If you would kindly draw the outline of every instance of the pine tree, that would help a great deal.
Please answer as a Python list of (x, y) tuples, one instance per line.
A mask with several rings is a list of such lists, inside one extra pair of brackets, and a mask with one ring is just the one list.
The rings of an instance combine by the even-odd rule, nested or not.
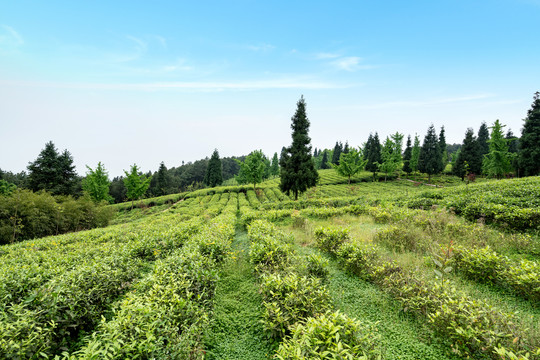
[(206, 185), (210, 187), (214, 187), (223, 184), (222, 168), (222, 164), (220, 159), (219, 154), (217, 149), (215, 149), (208, 163), (205, 176), (203, 181)]
[(513, 133), (511, 129), (509, 129), (507, 133), (505, 138), (507, 139), (508, 143), (508, 151), (511, 153), (517, 154), (519, 150), (519, 140)]
[(330, 167), (328, 159), (328, 151), (325, 149), (323, 152), (323, 154), (321, 162), (320, 169), (329, 169)]
[(45, 190), (50, 192), (54, 195), (73, 195), (75, 192), (75, 183), (77, 179), (75, 168), (71, 154), (66, 150), (61, 154), (59, 154), (53, 142), (49, 141), (41, 152), (36, 160), (28, 165), (29, 174), (28, 177), (28, 185), (30, 189), (34, 191)]
[(158, 196), (162, 196), (167, 194), (168, 182), (167, 169), (164, 163), (165, 162), (161, 162), (157, 174), (156, 179), (157, 177), (156, 184), (157, 190), (156, 195)]
[(410, 163), (412, 155), (411, 138), (410, 134), (408, 136), (405, 150), (403, 154), (403, 172), (404, 170), (407, 174), (411, 174), (412, 170), (410, 166)]
[(369, 153), (367, 159), (368, 161), (365, 167), (366, 171), (370, 171), (375, 174), (378, 170), (378, 166), (381, 162), (381, 145), (379, 140), (378, 133), (375, 133), (372, 139), (371, 144), (369, 148)]
[(318, 150), (316, 147), (313, 152), (313, 157), (316, 158), (317, 158), (319, 154), (318, 155)]
[(420, 153), (420, 143), (419, 138), (417, 134), (415, 134), (415, 138), (411, 153), (410, 166), (411, 169), (413, 173), (416, 173), (418, 170), (419, 159)]
[(270, 172), (271, 176), (278, 176), (279, 174), (279, 161), (278, 157), (277, 152), (275, 152), (272, 159), (270, 168), (271, 168)]
[(316, 185), (318, 178), (318, 173), (315, 168), (311, 153), (310, 137), (308, 135), (309, 127), (310, 123), (307, 117), (305, 108), (306, 106), (303, 95), (297, 103), (297, 109), (292, 119), (291, 130), (292, 128), (292, 146), (283, 149), (280, 165), (281, 165), (281, 178), (280, 189), (288, 194), (292, 191), (296, 201), (298, 198), (298, 194), (307, 190), (308, 188)]
[(479, 164), (477, 169), (474, 169), (477, 171), (472, 171), (476, 174), (482, 174), (482, 164), (484, 157), (488, 154), (489, 150), (489, 143), (488, 143), (490, 136), (488, 127), (485, 122), (482, 122), (478, 132), (477, 143), (478, 151), (478, 155), (479, 159), (477, 160)]
[(504, 126), (497, 119), (491, 128), (492, 130), (489, 142), (489, 153), (484, 158), (483, 167), (484, 174), (497, 177), (498, 179), (512, 171), (511, 160), (512, 157), (508, 150), (507, 140), (504, 138), (504, 134), (502, 130)]
[(438, 142), (440, 151), (441, 165), (441, 171), (442, 173), (445, 169), (448, 163), (448, 159), (447, 146), (445, 136), (445, 131), (444, 126), (442, 126), (439, 135), (439, 140)]
[(364, 160), (367, 160), (369, 157), (369, 155), (371, 148), (373, 140), (373, 137), (371, 133), (370, 133), (368, 137), (367, 141), (364, 145), (363, 152), (363, 156)]
[(527, 114), (521, 136), (520, 143), (519, 162), (520, 174), (524, 176), (534, 176), (540, 174), (540, 92), (536, 92), (533, 98), (533, 103)]
[(341, 142), (336, 142), (333, 152), (332, 157), (332, 159), (331, 163), (337, 165), (339, 165), (339, 160), (340, 156), (343, 151), (343, 146)]
[(481, 166), (481, 163), (479, 153), (478, 144), (472, 128), (468, 128), (465, 135), (461, 149), (457, 158), (456, 163), (452, 170), (454, 175), (461, 177), (463, 181), (465, 176), (468, 173), (479, 174), (479, 170)]
[(345, 153), (345, 154), (349, 152), (350, 150), (349, 145), (347, 140), (343, 149), (343, 152), (341, 153)]
[(439, 142), (433, 124), (428, 128), (427, 134), (424, 139), (424, 141), (420, 150), (418, 166), (419, 171), (428, 174), (428, 182), (432, 181), (431, 180), (431, 175), (439, 173), (442, 169), (441, 152), (439, 146)]

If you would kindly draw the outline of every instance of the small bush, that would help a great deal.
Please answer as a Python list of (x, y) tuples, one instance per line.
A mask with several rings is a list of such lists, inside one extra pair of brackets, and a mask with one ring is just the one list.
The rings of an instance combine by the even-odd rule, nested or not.
[(323, 281), (327, 279), (329, 273), (328, 268), (328, 260), (321, 256), (316, 254), (312, 254), (306, 257), (306, 268), (309, 275), (317, 277), (323, 280)]
[(315, 238), (318, 248), (329, 253), (334, 254), (341, 245), (345, 242), (349, 240), (349, 229), (347, 228), (332, 227), (324, 228), (323, 227), (315, 229)]

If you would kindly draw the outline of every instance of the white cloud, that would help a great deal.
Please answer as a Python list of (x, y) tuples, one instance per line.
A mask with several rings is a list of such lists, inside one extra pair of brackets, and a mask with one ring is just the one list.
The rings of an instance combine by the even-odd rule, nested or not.
[(11, 27), (7, 25), (1, 25), (1, 28), (5, 30), (0, 34), (0, 44), (7, 44), (19, 46), (24, 44), (24, 40), (20, 34), (14, 29)]
[(262, 52), (267, 52), (272, 50), (276, 47), (270, 44), (262, 43), (263, 44), (255, 45), (251, 45), (247, 46), (247, 48), (253, 51)]
[(358, 57), (341, 57), (331, 63), (336, 67), (341, 70), (350, 71), (350, 72), (365, 68), (367, 67), (365, 65), (361, 66), (360, 65), (361, 60), (362, 62), (362, 58)]

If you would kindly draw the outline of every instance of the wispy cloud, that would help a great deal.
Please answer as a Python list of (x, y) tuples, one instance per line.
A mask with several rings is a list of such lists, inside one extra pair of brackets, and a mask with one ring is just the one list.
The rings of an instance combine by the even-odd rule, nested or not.
[(264, 43), (256, 45), (249, 45), (246, 47), (250, 50), (260, 52), (267, 52), (272, 50), (275, 49), (275, 46), (270, 44)]
[(0, 34), (0, 44), (4, 44), (15, 45), (19, 46), (24, 44), (24, 40), (22, 36), (13, 28), (7, 25), (2, 25), (0, 26), (3, 30)]
[(164, 49), (167, 49), (167, 42), (165, 38), (161, 36), (157, 35), (155, 35), (153, 36)]
[(387, 102), (370, 104), (362, 105), (356, 105), (349, 107), (356, 109), (374, 109), (397, 108), (410, 108), (425, 107), (441, 105), (455, 103), (464, 102), (468, 102), (487, 99), (495, 97), (495, 95), (486, 93), (487, 94), (480, 94), (450, 97), (430, 99), (422, 101), (415, 101), (407, 100)]
[(330, 63), (337, 68), (337, 69), (352, 72), (360, 70), (367, 70), (377, 68), (377, 66), (375, 65), (362, 64), (363, 59), (359, 57), (352, 56), (350, 57), (342, 57), (335, 60)]
[(15, 86), (23, 86), (49, 88), (85, 89), (102, 90), (121, 90), (144, 91), (177, 90), (218, 91), (243, 91), (258, 90), (281, 89), (308, 89), (312, 90), (327, 89), (337, 89), (350, 87), (354, 85), (340, 84), (321, 81), (314, 81), (298, 79), (278, 79), (274, 80), (259, 80), (228, 82), (162, 82), (129, 84), (125, 83), (110, 84), (98, 83), (58, 83), (44, 82), (40, 83), (32, 82), (0, 82), (0, 84)]

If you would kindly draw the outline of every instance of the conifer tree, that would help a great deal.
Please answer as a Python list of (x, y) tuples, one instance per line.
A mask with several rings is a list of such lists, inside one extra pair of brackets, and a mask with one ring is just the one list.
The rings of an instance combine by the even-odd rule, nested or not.
[[(378, 170), (378, 166), (381, 162), (381, 145), (379, 140), (378, 133), (375, 134), (372, 139), (371, 143), (369, 147), (369, 153), (367, 157), (368, 162), (367, 163), (365, 169), (374, 173), (375, 174)], [(369, 137), (368, 140), (369, 142)]]
[(419, 171), (423, 172), (428, 174), (428, 182), (432, 181), (431, 180), (431, 175), (439, 173), (442, 169), (441, 152), (439, 146), (439, 142), (433, 124), (431, 124), (424, 139), (424, 141), (420, 150), (418, 166)]
[(420, 143), (419, 138), (417, 134), (415, 134), (415, 138), (411, 153), (410, 166), (412, 172), (415, 173), (418, 171), (419, 158), (420, 154)]
[(536, 92), (533, 98), (533, 103), (531, 107), (528, 111), (522, 131), (522, 135), (520, 141), (519, 164), (521, 176), (534, 176), (540, 174), (540, 92)]
[(316, 185), (318, 178), (318, 174), (311, 156), (311, 151), (310, 138), (308, 134), (310, 122), (307, 117), (305, 101), (303, 95), (297, 103), (297, 109), (292, 119), (291, 130), (292, 128), (292, 146), (283, 149), (280, 163), (281, 167), (281, 177), (280, 190), (288, 194), (292, 192), (296, 201), (298, 198), (298, 194), (307, 190), (308, 188)]
[(347, 140), (343, 149), (342, 153), (346, 153), (345, 154), (349, 152), (350, 150), (349, 145)]
[(506, 134), (506, 137), (508, 145), (508, 151), (511, 153), (517, 154), (519, 149), (519, 140), (513, 133), (511, 129), (509, 129)]
[(483, 166), (484, 174), (497, 177), (498, 179), (512, 171), (511, 162), (511, 155), (508, 151), (507, 141), (504, 137), (504, 134), (502, 130), (504, 126), (497, 119), (491, 128), (492, 130), (489, 142), (489, 153), (484, 157)]
[(270, 169), (271, 167), (270, 174), (272, 176), (278, 176), (279, 174), (279, 161), (278, 157), (277, 152), (275, 152), (272, 159)]
[(439, 135), (439, 140), (438, 142), (440, 151), (441, 167), (441, 171), (442, 173), (445, 169), (448, 163), (448, 159), (447, 146), (445, 136), (445, 131), (444, 126), (442, 126)]
[(407, 174), (411, 174), (412, 170), (410, 166), (410, 163), (412, 155), (411, 138), (410, 134), (408, 136), (405, 150), (403, 154), (403, 172), (404, 170)]
[(168, 186), (168, 182), (167, 169), (164, 163), (165, 162), (161, 162), (157, 173), (156, 180), (156, 184), (157, 190), (155, 194), (158, 196), (161, 196), (166, 195)]
[(369, 154), (371, 149), (373, 138), (372, 134), (370, 133), (366, 142), (364, 145), (363, 152), (363, 156), (364, 160), (367, 160), (369, 158)]
[(477, 162), (479, 163), (478, 168), (474, 173), (478, 174), (482, 174), (482, 163), (485, 155), (487, 155), (489, 151), (489, 144), (488, 142), (490, 138), (489, 129), (485, 122), (482, 122), (478, 132), (477, 142), (478, 152), (478, 158)]
[(339, 165), (339, 160), (340, 156), (343, 151), (343, 146), (341, 142), (336, 142), (333, 152), (332, 157), (332, 164)]
[(219, 154), (217, 149), (215, 149), (208, 163), (205, 176), (203, 181), (206, 185), (210, 187), (214, 187), (223, 184), (222, 168), (222, 164), (220, 159)]
[(28, 177), (28, 185), (30, 189), (34, 191), (45, 190), (50, 192), (54, 195), (73, 195), (75, 191), (74, 187), (76, 180), (75, 166), (73, 164), (73, 159), (70, 153), (66, 150), (61, 154), (59, 154), (53, 142), (49, 141), (41, 152), (36, 160), (28, 165), (29, 174)]
[(330, 167), (329, 161), (328, 158), (328, 151), (325, 149), (323, 152), (323, 154), (321, 162), (320, 169), (329, 169)]
[(456, 163), (452, 170), (454, 175), (461, 177), (463, 181), (467, 172), (475, 174), (479, 174), (479, 170), (481, 166), (481, 163), (479, 153), (478, 144), (472, 128), (468, 128), (465, 135), (461, 149), (457, 158)]

